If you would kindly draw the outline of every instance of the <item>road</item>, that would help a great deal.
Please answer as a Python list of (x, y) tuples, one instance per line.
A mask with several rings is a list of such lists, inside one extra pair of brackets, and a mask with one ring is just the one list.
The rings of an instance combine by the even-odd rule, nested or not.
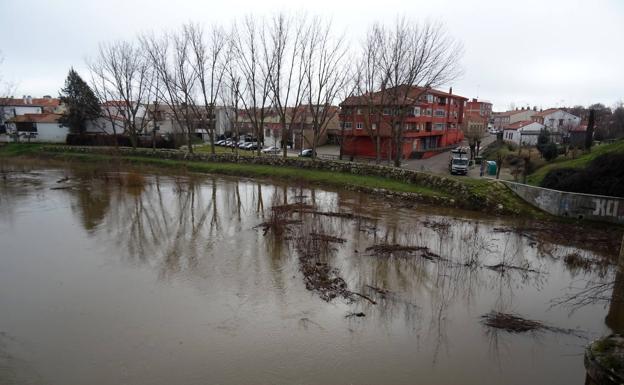
[[(427, 159), (410, 159), (403, 162), (405, 168), (420, 171), (425, 171), (438, 174), (449, 174), (448, 167), (450, 149)], [(496, 140), (496, 135), (488, 135), (481, 141), (481, 150)], [(479, 177), (479, 167), (477, 166), (469, 170), (469, 176), (474, 177)], [(460, 146), (468, 146), (467, 140), (464, 140)]]

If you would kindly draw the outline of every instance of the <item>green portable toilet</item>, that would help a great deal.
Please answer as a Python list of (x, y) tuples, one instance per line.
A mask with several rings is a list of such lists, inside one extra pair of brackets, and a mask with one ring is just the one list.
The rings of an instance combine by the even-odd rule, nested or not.
[(488, 175), (495, 176), (497, 171), (497, 166), (495, 161), (487, 161), (487, 165)]

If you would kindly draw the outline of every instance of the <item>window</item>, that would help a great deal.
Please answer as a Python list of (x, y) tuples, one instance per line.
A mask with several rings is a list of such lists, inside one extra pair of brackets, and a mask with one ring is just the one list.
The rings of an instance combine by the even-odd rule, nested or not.
[(436, 109), (435, 114), (435, 116), (442, 117), (446, 116), (446, 114), (445, 110), (441, 109)]
[(445, 128), (445, 123), (435, 123), (433, 129), (436, 130), (444, 130)]
[(432, 109), (426, 109), (425, 115), (430, 116), (432, 116)]
[(563, 126), (564, 122), (564, 120), (563, 119), (559, 119), (559, 126)]
[(414, 107), (413, 111), (413, 115), (416, 116), (420, 116), (421, 112), (420, 107)]
[(433, 103), (434, 99), (434, 96), (430, 94), (427, 94), (426, 97), (427, 102), (432, 103)]
[(373, 129), (371, 130), (376, 130), (376, 123), (373, 123), (371, 127)]
[(359, 115), (363, 114), (362, 113), (362, 109), (360, 108), (359, 108), (356, 110), (356, 114)]
[(344, 128), (347, 129), (351, 129), (352, 127), (352, 122), (344, 122)]
[(363, 129), (363, 124), (362, 122), (358, 122), (357, 124), (356, 122), (356, 129)]
[(383, 111), (383, 115), (389, 115), (390, 113), (390, 109), (388, 108), (384, 108)]

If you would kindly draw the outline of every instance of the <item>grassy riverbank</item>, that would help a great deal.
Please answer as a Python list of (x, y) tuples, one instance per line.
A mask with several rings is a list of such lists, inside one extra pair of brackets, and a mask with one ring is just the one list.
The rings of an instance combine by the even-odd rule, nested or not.
[(613, 143), (600, 145), (592, 147), (591, 152), (585, 153), (573, 158), (561, 156), (552, 162), (538, 169), (532, 174), (528, 176), (527, 183), (534, 185), (539, 185), (547, 174), (552, 170), (562, 168), (586, 168), (592, 160), (596, 159), (598, 156), (611, 153), (624, 153), (624, 140), (620, 140)]
[(49, 147), (39, 144), (9, 144), (0, 147), (0, 157), (27, 157), (50, 158), (66, 161), (97, 162), (109, 162), (114, 161), (196, 172), (237, 176), (271, 178), (353, 189), (375, 193), (392, 195), (400, 198), (416, 200), (475, 210), (536, 217), (545, 217), (546, 215), (527, 204), (503, 185), (494, 181), (471, 179), (463, 177), (454, 177), (450, 180), (459, 181), (463, 189), (462, 194), (456, 194), (442, 184), (431, 186), (409, 183), (379, 176), (359, 175), (341, 172), (247, 163), (233, 163), (164, 159), (156, 157), (136, 155), (117, 155), (94, 153), (78, 153), (69, 148), (65, 151), (62, 146), (56, 146), (54, 151), (49, 151)]

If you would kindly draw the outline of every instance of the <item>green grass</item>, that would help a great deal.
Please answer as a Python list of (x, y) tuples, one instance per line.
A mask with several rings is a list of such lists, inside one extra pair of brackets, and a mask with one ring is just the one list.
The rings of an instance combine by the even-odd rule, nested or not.
[(17, 156), (22, 155), (57, 159), (63, 161), (78, 161), (94, 163), (104, 163), (119, 162), (195, 172), (250, 177), (276, 178), (325, 186), (345, 187), (372, 191), (377, 190), (402, 193), (414, 193), (438, 202), (436, 198), (453, 199), (462, 207), (474, 210), (488, 211), (502, 205), (505, 211), (511, 214), (532, 217), (547, 217), (547, 215), (527, 204), (502, 184), (489, 180), (466, 178), (454, 178), (468, 188), (468, 192), (460, 195), (447, 190), (443, 185), (435, 186), (414, 184), (377, 176), (370, 176), (320, 170), (289, 167), (283, 167), (246, 163), (233, 163), (175, 160), (138, 155), (128, 155), (124, 156), (92, 153), (82, 153), (69, 151), (47, 151), (42, 145), (14, 145), (22, 148), (11, 146), (0, 146), (0, 156)]
[[(350, 186), (371, 189), (385, 189), (390, 191), (415, 193), (429, 197), (449, 197), (448, 193), (426, 187), (392, 180), (380, 177), (356, 175), (343, 173), (287, 167), (280, 167), (252, 164), (184, 161), (135, 156), (124, 156), (121, 160), (134, 164), (139, 164), (178, 169), (182, 168), (189, 171), (237, 176), (276, 178), (297, 181), (303, 181), (311, 183), (335, 186)], [(96, 162), (109, 161), (114, 158), (108, 155), (69, 153), (50, 154), (58, 158), (66, 160), (76, 160)]]
[[(227, 147), (215, 146), (215, 154), (234, 154), (234, 149)], [(211, 153), (211, 148), (210, 144), (205, 144), (207, 145), (197, 146), (193, 147), (193, 150), (198, 153)], [(238, 149), (238, 154), (242, 156), (252, 156), (256, 153), (253, 151)]]
[(45, 144), (37, 143), (7, 143), (5, 144), (0, 144), (0, 157), (12, 157), (17, 156), (34, 154), (40, 151)]
[(586, 168), (590, 162), (599, 156), (608, 153), (624, 153), (624, 140), (620, 140), (614, 143), (601, 145), (592, 147), (591, 152), (583, 154), (574, 159), (571, 159), (561, 156), (552, 162), (537, 170), (527, 178), (527, 183), (538, 186), (549, 171), (560, 168)]

